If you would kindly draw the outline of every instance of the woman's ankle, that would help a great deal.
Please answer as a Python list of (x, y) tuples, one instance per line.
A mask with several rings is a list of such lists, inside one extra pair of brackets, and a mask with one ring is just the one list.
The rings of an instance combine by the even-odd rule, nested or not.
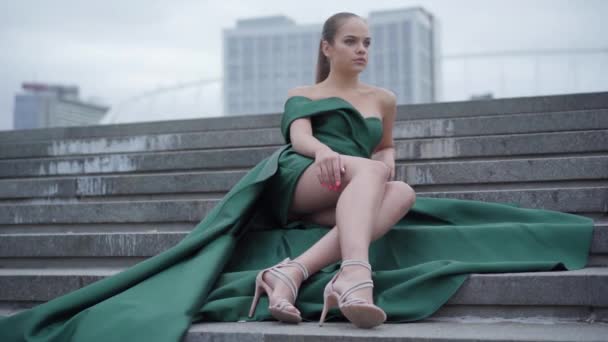
[(347, 279), (351, 280), (354, 279), (369, 278), (371, 275), (371, 271), (368, 269), (362, 266), (356, 265), (348, 265), (342, 267), (340, 277), (343, 279)]

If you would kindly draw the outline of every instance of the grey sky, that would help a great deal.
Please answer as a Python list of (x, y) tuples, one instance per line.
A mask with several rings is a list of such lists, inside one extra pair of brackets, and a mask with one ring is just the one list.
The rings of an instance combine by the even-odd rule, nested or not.
[[(109, 105), (154, 88), (192, 80), (222, 77), (221, 29), (235, 26), (236, 19), (282, 14), (300, 23), (321, 23), (334, 12), (349, 11), (366, 17), (370, 11), (417, 6), (422, 6), (438, 17), (441, 24), (441, 47), (443, 55), (501, 50), (552, 48), (608, 48), (608, 1), (596, 0), (504, 0), (370, 1), (327, 1), (309, 0), (304, 7), (301, 2), (280, 0), (256, 1), (133, 0), (125, 1), (114, 0), (98, 1), (59, 0), (51, 1), (18, 0), (0, 3), (0, 116), (0, 130), (11, 129), (14, 95), (24, 80), (79, 85), (82, 98), (98, 97)], [(217, 115), (220, 98), (207, 101), (209, 115)]]

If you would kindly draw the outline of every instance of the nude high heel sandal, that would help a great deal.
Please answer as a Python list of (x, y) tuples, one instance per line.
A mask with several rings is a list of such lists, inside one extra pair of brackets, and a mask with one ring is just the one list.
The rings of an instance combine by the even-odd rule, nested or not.
[(319, 325), (322, 325), (329, 309), (338, 305), (340, 310), (345, 317), (356, 326), (360, 328), (372, 328), (385, 322), (387, 317), (385, 312), (377, 306), (369, 303), (365, 300), (360, 298), (348, 298), (354, 291), (368, 287), (373, 287), (373, 282), (371, 279), (358, 283), (351, 287), (341, 294), (334, 289), (333, 284), (342, 270), (344, 266), (351, 265), (360, 265), (366, 267), (371, 271), (371, 265), (366, 262), (358, 260), (344, 260), (341, 265), (340, 269), (325, 287), (324, 292), (324, 303)]
[[(272, 267), (264, 269), (257, 274), (255, 284), (255, 293), (251, 308), (250, 307), (249, 317), (252, 317), (262, 292), (266, 292), (270, 299), (270, 295), (273, 290), (268, 283), (263, 280), (263, 276), (265, 272), (269, 271), (290, 288), (295, 302), (298, 294), (298, 289), (292, 278), (281, 270), (280, 267), (291, 266), (297, 266), (303, 274), (303, 281), (307, 279), (309, 275), (307, 268), (302, 263), (286, 258), (280, 263)], [(286, 309), (290, 306), (296, 307), (285, 298), (281, 298), (275, 305), (269, 306), (269, 310), (272, 316), (280, 321), (288, 323), (298, 323), (302, 321), (300, 314)]]

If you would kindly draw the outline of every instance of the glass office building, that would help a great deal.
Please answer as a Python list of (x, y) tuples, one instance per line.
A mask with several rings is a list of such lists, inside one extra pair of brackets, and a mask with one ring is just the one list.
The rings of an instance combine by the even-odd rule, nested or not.
[[(322, 23), (299, 25), (285, 15), (238, 20), (235, 28), (223, 30), (223, 56), (224, 78), (223, 91), (225, 115), (238, 115), (282, 112), (288, 89), (297, 86), (314, 84), (316, 67)], [(397, 96), (398, 104), (434, 102), (440, 99), (440, 72), (439, 23), (430, 13), (419, 7), (369, 12), (368, 22), (372, 39), (367, 67), (360, 75), (361, 81), (392, 90)]]
[(86, 103), (80, 100), (78, 87), (72, 86), (52, 85), (41, 83), (22, 83), (23, 92), (15, 96), (14, 115), (14, 129), (29, 129), (51, 127), (55, 127), (76, 126), (98, 124), (109, 108), (94, 104)]

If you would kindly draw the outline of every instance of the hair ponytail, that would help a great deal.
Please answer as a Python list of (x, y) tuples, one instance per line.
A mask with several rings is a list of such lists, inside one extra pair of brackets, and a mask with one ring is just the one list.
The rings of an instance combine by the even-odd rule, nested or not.
[(328, 77), (330, 70), (330, 65), (329, 60), (323, 53), (322, 48), (323, 40), (326, 40), (330, 45), (334, 45), (334, 39), (338, 30), (343, 23), (344, 20), (353, 17), (359, 17), (358, 15), (348, 12), (340, 12), (333, 15), (326, 20), (323, 26), (321, 37), (319, 44), (316, 72), (316, 79), (315, 83), (320, 83)]

